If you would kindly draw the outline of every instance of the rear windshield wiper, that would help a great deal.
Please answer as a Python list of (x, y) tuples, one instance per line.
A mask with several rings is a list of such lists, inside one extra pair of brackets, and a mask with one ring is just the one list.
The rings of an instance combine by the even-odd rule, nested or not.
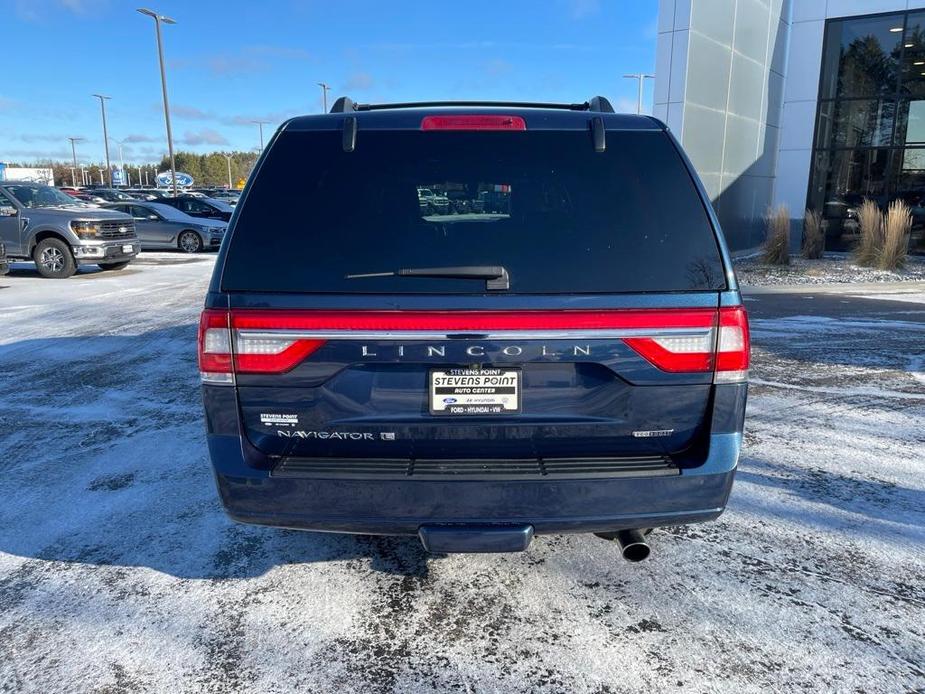
[(502, 266), (454, 266), (452, 267), (412, 268), (404, 268), (393, 271), (372, 273), (352, 274), (345, 275), (345, 279), (395, 276), (406, 277), (444, 278), (459, 279), (486, 279), (486, 290), (507, 290), (511, 287), (507, 270)]

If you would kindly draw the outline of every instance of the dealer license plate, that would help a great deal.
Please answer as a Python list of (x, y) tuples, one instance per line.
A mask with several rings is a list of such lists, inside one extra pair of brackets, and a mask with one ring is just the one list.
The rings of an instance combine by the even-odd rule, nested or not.
[(483, 369), (463, 369), (431, 370), (429, 381), (429, 406), (431, 415), (480, 415), (485, 416), (518, 413), (521, 407), (521, 371), (517, 369), (493, 368)]
[(133, 246), (131, 245), (123, 245), (122, 248), (122, 252), (125, 253), (132, 253), (133, 251)]

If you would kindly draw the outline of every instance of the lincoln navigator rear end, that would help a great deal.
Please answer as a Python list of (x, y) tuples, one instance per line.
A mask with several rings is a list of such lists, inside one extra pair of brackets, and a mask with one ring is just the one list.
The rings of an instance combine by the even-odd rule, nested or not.
[(342, 97), (329, 114), (295, 118), (281, 125), (258, 163), (235, 212), (218, 258), (199, 328), (199, 354), (209, 445), (220, 497), (230, 517), (242, 522), (309, 530), (418, 536), (429, 552), (525, 550), (534, 534), (584, 532), (619, 541), (629, 560), (647, 556), (646, 534), (654, 527), (712, 520), (721, 514), (729, 496), (742, 439), (750, 345), (746, 315), (716, 219), (693, 169), (670, 133), (654, 118), (613, 113), (605, 98), (578, 104), (430, 104), (358, 105)]

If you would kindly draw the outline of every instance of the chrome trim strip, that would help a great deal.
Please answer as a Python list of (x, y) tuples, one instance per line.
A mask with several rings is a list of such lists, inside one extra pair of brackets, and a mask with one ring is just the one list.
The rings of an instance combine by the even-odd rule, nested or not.
[(518, 331), (514, 330), (489, 332), (467, 331), (444, 332), (434, 331), (386, 331), (320, 330), (316, 331), (300, 330), (284, 330), (234, 329), (237, 335), (244, 338), (261, 339), (287, 338), (295, 340), (302, 339), (317, 339), (384, 340), (461, 340), (589, 340), (634, 337), (669, 337), (674, 336), (695, 337), (712, 336), (713, 328), (646, 328), (644, 329), (612, 329), (545, 331)]

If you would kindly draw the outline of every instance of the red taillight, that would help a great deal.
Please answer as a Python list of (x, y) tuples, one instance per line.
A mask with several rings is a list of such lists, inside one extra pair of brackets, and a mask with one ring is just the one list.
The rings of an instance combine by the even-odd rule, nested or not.
[(241, 333), (236, 328), (235, 314), (221, 310), (207, 309), (202, 312), (199, 325), (198, 354), (199, 368), (203, 382), (229, 385), (235, 382), (234, 373), (282, 373), (291, 369), (324, 344), (326, 340), (305, 339), (272, 332), (284, 326), (272, 319), (273, 312), (263, 314), (266, 320), (250, 322), (268, 329), (267, 335), (256, 332)]
[(714, 309), (656, 309), (652, 310), (562, 310), (484, 311), (384, 311), (347, 310), (341, 311), (312, 310), (302, 311), (267, 310), (232, 310), (232, 326), (237, 329), (260, 330), (258, 329), (337, 331), (440, 331), (450, 332), (529, 331), (633, 329), (713, 328), (716, 313)]
[(706, 372), (711, 370), (713, 365), (712, 341), (712, 329), (700, 334), (689, 336), (677, 336), (630, 338), (623, 338), (627, 344), (653, 365), (664, 371), (676, 373), (687, 372)]
[(744, 307), (728, 307), (719, 309), (718, 325), (710, 325), (718, 329), (714, 337), (713, 329), (706, 333), (623, 338), (625, 342), (648, 361), (663, 371), (672, 372), (700, 372), (715, 371), (714, 379), (715, 383), (733, 383), (747, 380), (750, 347), (747, 317)]
[(234, 380), (232, 364), (231, 343), (231, 332), (229, 328), (228, 312), (222, 310), (206, 309), (201, 313), (198, 335), (198, 358), (199, 368), (203, 382), (222, 384), (233, 384)]
[(743, 306), (733, 307), (721, 308), (719, 312), (719, 330), (717, 340), (716, 372), (714, 379), (716, 383), (731, 383), (747, 381), (750, 361), (750, 338), (747, 314)]
[(236, 333), (235, 348), (235, 370), (239, 373), (282, 373), (290, 370), (319, 348), (325, 344), (325, 340), (315, 339), (307, 339), (268, 334), (263, 336), (254, 336), (247, 334)]
[(561, 339), (572, 330), (591, 340), (597, 331), (601, 337), (618, 337), (655, 367), (667, 372), (691, 373), (715, 371), (715, 383), (746, 381), (749, 358), (749, 339), (747, 318), (743, 307), (710, 309), (507, 311), (366, 311), (204, 310), (199, 327), (199, 364), (204, 382), (233, 384), (235, 373), (281, 373), (291, 370), (331, 339), (369, 339), (369, 334), (381, 333), (384, 340), (403, 332), (405, 339), (430, 339), (453, 333), (477, 332), (489, 334), (493, 339)]
[(523, 117), (506, 115), (441, 115), (439, 116), (427, 116), (422, 119), (421, 130), (427, 131), (438, 130), (473, 131), (526, 131), (526, 125)]

